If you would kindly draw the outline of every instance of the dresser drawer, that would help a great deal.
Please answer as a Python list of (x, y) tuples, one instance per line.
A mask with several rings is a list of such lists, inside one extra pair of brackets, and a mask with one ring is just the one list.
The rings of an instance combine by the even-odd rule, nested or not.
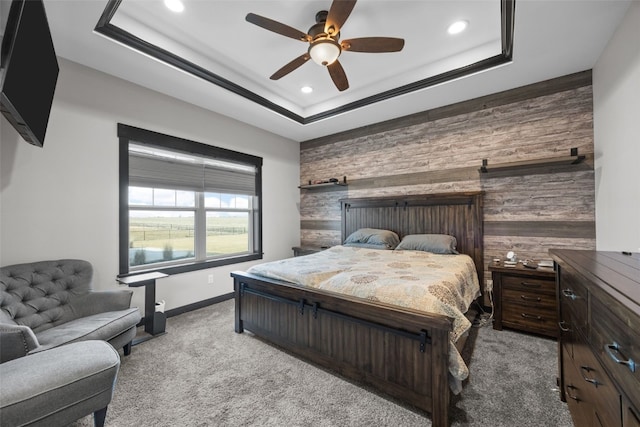
[(574, 349), (574, 364), (582, 380), (582, 391), (588, 394), (588, 400), (592, 402), (594, 414), (594, 420), (598, 420), (600, 425), (610, 427), (616, 427), (621, 426), (621, 421), (622, 415), (620, 401), (620, 396), (612, 380), (607, 373), (602, 365), (597, 359), (590, 347), (582, 337), (578, 335)]
[(562, 345), (566, 350), (570, 357), (573, 358), (573, 348), (576, 338), (575, 339), (576, 329), (574, 325), (573, 312), (570, 308), (569, 305), (573, 303), (570, 299), (560, 297), (559, 303), (560, 315), (558, 324), (560, 341)]
[(640, 402), (640, 335), (631, 323), (630, 317), (625, 322), (612, 313), (608, 307), (600, 300), (594, 298), (591, 303), (592, 314), (591, 327), (592, 334), (591, 339), (593, 347), (607, 368), (612, 377), (617, 381), (621, 389), (634, 402)]
[(620, 403), (620, 397), (613, 383), (595, 359), (589, 350), (585, 353), (579, 353), (579, 358), (574, 361), (564, 351), (562, 370), (564, 374), (564, 395), (572, 416), (574, 426), (579, 427), (588, 426), (621, 427), (622, 415)]
[(629, 402), (625, 399), (623, 399), (622, 412), (623, 410), (623, 427), (640, 427), (640, 413), (635, 410)]
[(550, 295), (555, 297), (555, 282), (552, 280), (534, 277), (530, 277), (514, 275), (503, 275), (502, 280), (502, 284), (503, 290), (507, 290), (507, 289), (515, 291), (537, 293)]
[(593, 412), (592, 414), (593, 402), (588, 401), (591, 397), (587, 390), (588, 384), (584, 382), (573, 361), (565, 351), (563, 359), (562, 371), (564, 378), (564, 388), (563, 393), (571, 414), (574, 426), (588, 426), (592, 425)]
[(559, 294), (561, 309), (571, 311), (570, 317), (572, 322), (571, 326), (572, 330), (582, 332), (584, 336), (588, 336), (588, 293), (585, 287), (578, 278), (566, 269), (561, 271), (561, 285), (559, 289)]

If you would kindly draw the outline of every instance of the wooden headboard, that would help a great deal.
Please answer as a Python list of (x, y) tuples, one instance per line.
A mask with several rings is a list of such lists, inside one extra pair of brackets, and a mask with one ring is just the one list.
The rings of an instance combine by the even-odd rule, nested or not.
[(397, 233), (401, 239), (407, 234), (448, 234), (456, 237), (458, 252), (469, 255), (474, 261), (482, 289), (484, 268), (483, 259), (483, 192), (462, 192), (458, 193), (424, 194), (415, 195), (341, 199), (342, 228), (341, 233), (342, 241), (353, 232), (361, 228), (375, 228), (391, 230)]

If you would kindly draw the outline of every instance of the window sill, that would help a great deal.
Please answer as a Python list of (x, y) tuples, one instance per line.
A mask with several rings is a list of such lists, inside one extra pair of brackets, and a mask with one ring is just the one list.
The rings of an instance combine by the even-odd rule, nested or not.
[(149, 265), (148, 268), (137, 270), (131, 270), (127, 273), (121, 274), (117, 277), (124, 277), (151, 272), (160, 272), (171, 275), (206, 269), (262, 259), (263, 255), (259, 252), (254, 254), (250, 254), (226, 258), (205, 261), (195, 262), (187, 264), (167, 266), (163, 267)]

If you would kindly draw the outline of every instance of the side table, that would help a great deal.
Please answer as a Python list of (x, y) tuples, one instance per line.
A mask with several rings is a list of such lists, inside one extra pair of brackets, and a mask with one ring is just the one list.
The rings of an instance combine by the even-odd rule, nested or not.
[(295, 246), (292, 248), (294, 255), (294, 257), (312, 254), (315, 253), (328, 249), (328, 246)]
[(536, 269), (526, 268), (520, 262), (514, 267), (507, 267), (493, 264), (488, 267), (492, 275), (494, 297), (494, 318), (493, 329), (502, 330), (503, 326), (513, 329), (545, 335), (554, 338), (558, 338), (557, 313), (557, 302), (555, 288), (555, 273), (553, 269), (540, 267)]
[(117, 278), (117, 281), (130, 287), (145, 287), (145, 306), (144, 329), (150, 336), (134, 340), (132, 344), (135, 345), (157, 336), (165, 334), (166, 317), (165, 313), (155, 312), (156, 289), (155, 284), (156, 279), (168, 277), (168, 275), (160, 272), (147, 273)]

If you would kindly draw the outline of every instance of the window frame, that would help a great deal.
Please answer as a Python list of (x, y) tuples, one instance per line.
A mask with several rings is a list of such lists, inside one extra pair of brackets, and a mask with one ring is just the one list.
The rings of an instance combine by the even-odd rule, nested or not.
[[(262, 216), (262, 168), (263, 158), (190, 140), (143, 129), (124, 124), (118, 123), (117, 133), (119, 140), (119, 277), (153, 271), (160, 271), (167, 274), (175, 274), (262, 259), (262, 231), (263, 227)], [(203, 156), (245, 163), (256, 167), (255, 202), (252, 208), (253, 216), (249, 223), (254, 225), (253, 234), (253, 251), (248, 254), (244, 253), (240, 255), (226, 256), (200, 261), (191, 261), (175, 265), (160, 266), (151, 264), (145, 269), (137, 269), (130, 271), (129, 258), (129, 142), (135, 142), (152, 144), (160, 148), (178, 150)]]

